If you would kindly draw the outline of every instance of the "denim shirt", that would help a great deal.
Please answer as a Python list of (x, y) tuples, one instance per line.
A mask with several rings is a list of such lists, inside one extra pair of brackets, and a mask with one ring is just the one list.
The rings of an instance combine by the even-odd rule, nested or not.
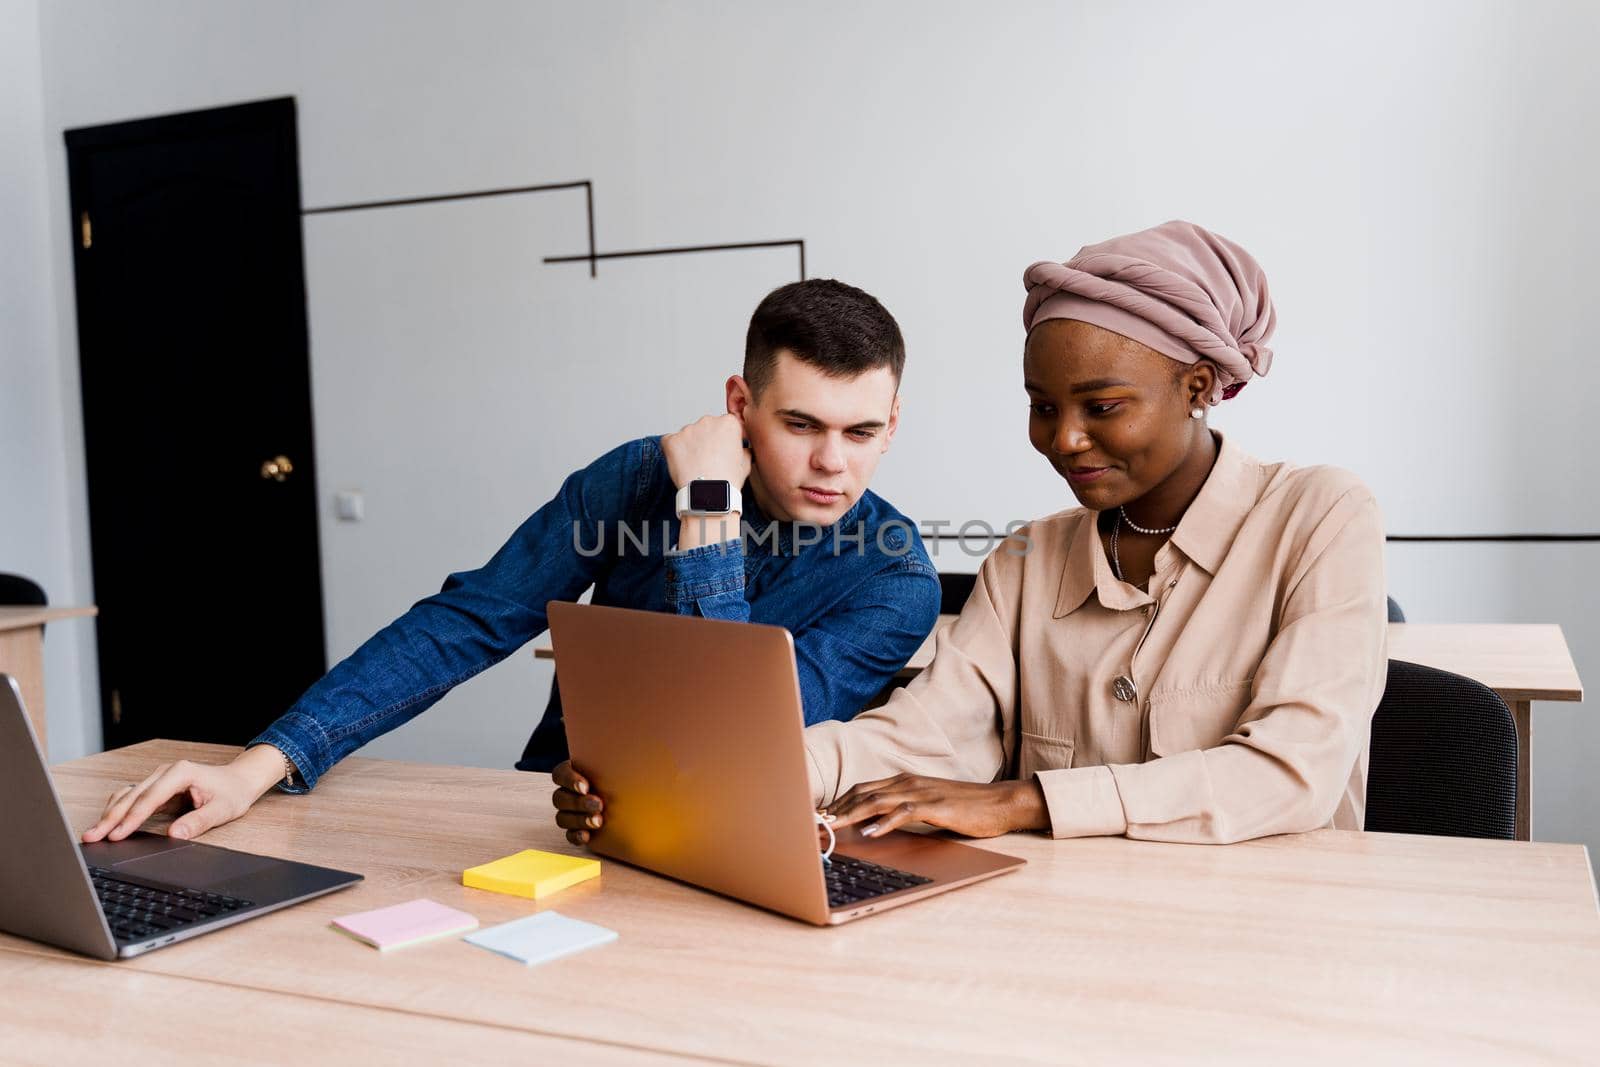
[[(547, 629), (546, 606), (550, 600), (574, 601), (592, 585), (595, 604), (786, 626), (792, 632), (806, 723), (850, 719), (890, 681), (930, 632), (941, 604), (938, 578), (914, 525), (874, 493), (866, 492), (837, 524), (827, 527), (769, 523), (745, 490), (742, 539), (676, 552), (675, 490), (658, 437), (627, 442), (567, 478), (556, 496), (527, 519), (483, 567), (448, 576), (440, 592), (417, 603), (333, 668), (253, 742), (279, 747), (300, 772), (294, 791), (309, 789), (339, 759), (426, 710), (453, 688), (513, 653)], [(516, 766), (546, 772), (567, 757), (558, 687), (554, 686), (543, 718)]]

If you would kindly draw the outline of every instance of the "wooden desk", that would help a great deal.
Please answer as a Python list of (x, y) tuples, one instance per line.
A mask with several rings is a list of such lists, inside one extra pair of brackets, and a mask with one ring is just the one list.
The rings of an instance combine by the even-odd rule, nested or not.
[(46, 708), (44, 699), (43, 632), (45, 623), (70, 618), (97, 615), (96, 607), (28, 607), (0, 606), (0, 673), (9, 674), (17, 680), (27, 710), (42, 749), (48, 754)]
[[(1389, 624), (1389, 657), (1439, 668), (1479, 680), (1499, 694), (1512, 711), (1518, 735), (1519, 755), (1516, 831), (1518, 840), (1531, 841), (1531, 701), (1582, 701), (1583, 687), (1559, 625), (1443, 624)], [(937, 637), (958, 616), (941, 614), (932, 632), (896, 677), (905, 680), (915, 677), (932, 661)], [(534, 644), (536, 658), (554, 659), (547, 637)]]
[[(382, 955), (326, 928), (334, 916), (426, 896), (494, 923), (540, 910), (535, 903), (460, 887), (461, 869), (526, 846), (571, 852), (551, 820), (546, 776), (354, 759), (335, 768), (309, 797), (269, 794), (247, 818), (207, 835), (213, 842), (362, 871), (369, 880), (355, 888), (120, 964), (85, 963), (51, 948), (0, 935), (0, 980), (24, 1020), (22, 1058), (57, 1060), (101, 1034), (101, 1052), (124, 1047), (198, 1058), (253, 1033), (278, 1042), (261, 1061), (364, 1044), (417, 1060), (462, 1041), (458, 1058), (484, 1060), (524, 1039), (539, 1051), (573, 1049), (572, 1063), (655, 1054), (767, 1063), (813, 1064), (826, 1044), (844, 1045), (852, 1062), (1134, 1061), (1217, 1058), (1258, 1061), (1590, 1059), (1600, 977), (1600, 911), (1583, 847), (1324, 831), (1222, 847), (1165, 845), (1114, 838), (1055, 842), (1036, 835), (1010, 835), (989, 846), (1030, 860), (1022, 871), (835, 929), (816, 929), (607, 861), (602, 878), (560, 894), (545, 905), (619, 931), (618, 943), (530, 970), (454, 939)], [(173, 757), (224, 759), (235, 749), (151, 741), (54, 768), (75, 825), (89, 823), (109, 791)]]
[(681, 1058), (431, 1016), (424, 1012), (399, 1012), (344, 1002), (331, 1005), (316, 998), (171, 975), (86, 958), (0, 951), (0, 972), (6, 979), (6, 1002), (1, 1011), (7, 1063), (78, 1064), (109, 1062), (125, 1064), (219, 1064), (282, 1067), (286, 1064), (446, 1064), (468, 1062), (520, 1064), (683, 1064)]

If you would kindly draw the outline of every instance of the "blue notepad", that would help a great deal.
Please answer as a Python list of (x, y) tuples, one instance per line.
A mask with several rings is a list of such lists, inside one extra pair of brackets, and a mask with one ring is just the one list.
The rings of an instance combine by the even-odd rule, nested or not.
[(554, 911), (545, 911), (531, 916), (484, 929), (465, 938), (468, 942), (531, 966), (574, 954), (618, 939), (616, 932), (594, 924), (569, 918)]

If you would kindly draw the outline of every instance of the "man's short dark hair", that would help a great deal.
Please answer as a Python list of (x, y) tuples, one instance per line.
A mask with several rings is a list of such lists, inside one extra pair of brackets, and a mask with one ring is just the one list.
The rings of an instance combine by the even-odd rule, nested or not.
[(788, 284), (772, 291), (761, 301), (751, 318), (747, 334), (743, 374), (753, 393), (759, 395), (773, 376), (779, 351), (788, 350), (798, 359), (831, 376), (850, 379), (880, 367), (889, 367), (898, 388), (905, 359), (904, 341), (896, 321), (877, 299), (857, 288), (832, 279), (813, 279)]

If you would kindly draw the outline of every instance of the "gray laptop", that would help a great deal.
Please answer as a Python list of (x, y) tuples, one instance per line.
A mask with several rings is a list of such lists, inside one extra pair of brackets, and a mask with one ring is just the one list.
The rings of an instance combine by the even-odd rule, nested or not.
[(80, 845), (56, 793), (14, 679), (0, 673), (0, 809), (7, 821), (6, 861), (0, 879), (0, 930), (103, 959), (127, 958), (357, 883), (360, 875), (137, 831), (120, 842), (104, 841)]

